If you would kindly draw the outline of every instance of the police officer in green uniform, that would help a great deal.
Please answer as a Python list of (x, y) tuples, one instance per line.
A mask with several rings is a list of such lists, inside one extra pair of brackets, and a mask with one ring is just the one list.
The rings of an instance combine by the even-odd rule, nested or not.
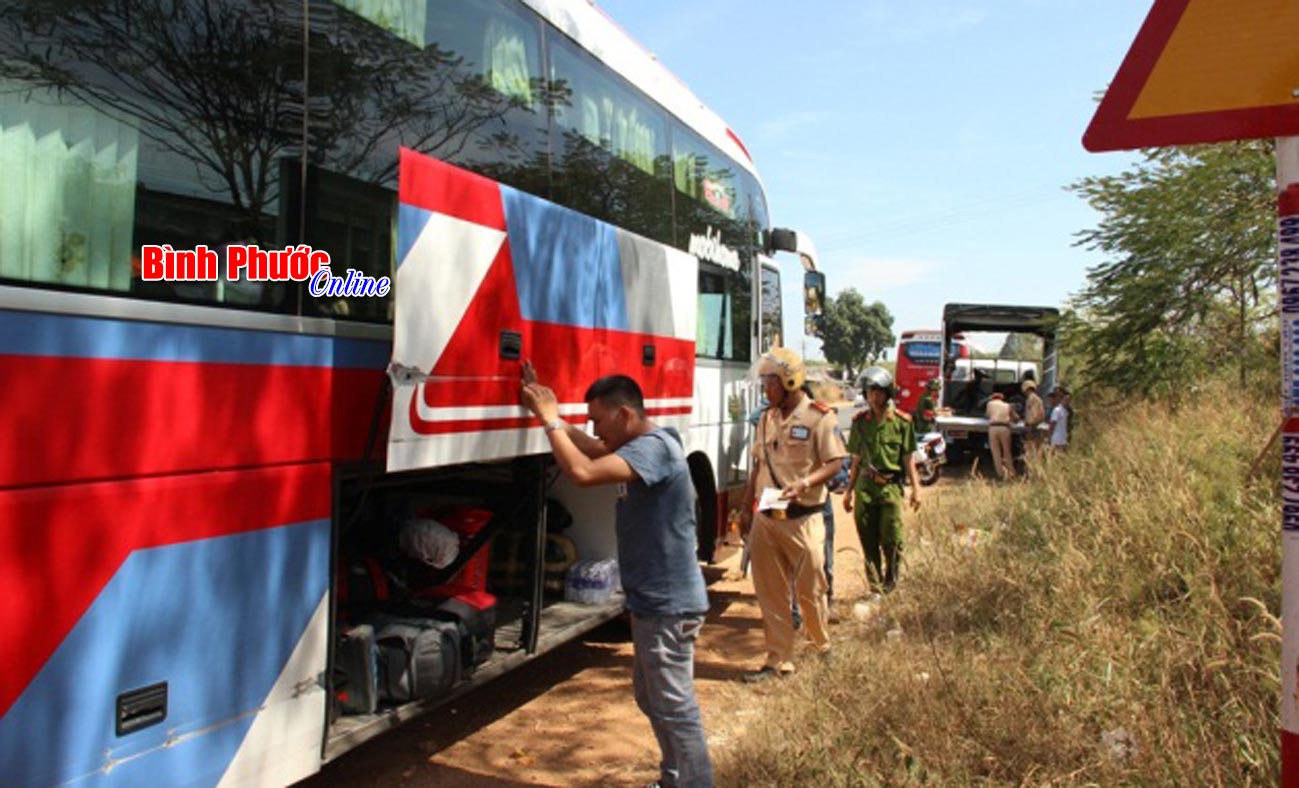
[(941, 384), (940, 378), (932, 378), (926, 384), (924, 393), (918, 401), (913, 417), (915, 436), (922, 436), (934, 430), (936, 423), (935, 419), (936, 403), (934, 398), (937, 394)]
[(847, 447), (852, 460), (850, 487), (855, 493), (845, 497), (845, 509), (855, 512), (855, 521), (866, 559), (871, 593), (891, 592), (897, 581), (903, 544), (902, 533), (903, 472), (911, 485), (910, 506), (919, 509), (919, 481), (912, 454), (916, 448), (916, 438), (910, 417), (892, 405), (893, 379), (889, 372), (879, 367), (870, 367), (863, 374), (863, 390), (868, 406), (853, 419)]

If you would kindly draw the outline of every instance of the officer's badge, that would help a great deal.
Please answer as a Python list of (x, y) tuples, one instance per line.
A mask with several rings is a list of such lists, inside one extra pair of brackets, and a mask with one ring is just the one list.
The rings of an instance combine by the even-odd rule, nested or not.
[(807, 441), (810, 437), (810, 431), (808, 427), (800, 425), (796, 425), (791, 428), (790, 433), (791, 440)]

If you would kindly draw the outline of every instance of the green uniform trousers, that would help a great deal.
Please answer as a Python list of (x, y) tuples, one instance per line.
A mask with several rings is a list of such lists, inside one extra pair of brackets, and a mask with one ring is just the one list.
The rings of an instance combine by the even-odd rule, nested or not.
[(903, 545), (902, 530), (902, 512), (903, 502), (901, 494), (895, 495), (872, 496), (857, 489), (854, 511), (855, 524), (865, 556), (868, 583), (872, 592), (879, 593), (891, 591), (898, 580)]

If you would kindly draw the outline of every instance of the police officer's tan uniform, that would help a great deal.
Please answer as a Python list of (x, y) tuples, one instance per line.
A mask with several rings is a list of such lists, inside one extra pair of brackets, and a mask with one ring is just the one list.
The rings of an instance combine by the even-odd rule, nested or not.
[[(751, 560), (755, 591), (762, 612), (767, 654), (764, 667), (790, 672), (795, 648), (795, 637), (790, 600), (790, 588), (793, 583), (803, 618), (804, 633), (818, 651), (828, 651), (826, 587), (824, 572), (824, 524), (821, 511), (827, 492), (824, 484), (805, 489), (785, 513), (760, 511), (755, 514), (751, 545)], [(804, 395), (786, 419), (779, 407), (771, 406), (764, 412), (756, 430), (753, 450), (757, 495), (765, 488), (788, 488), (832, 460), (846, 456), (846, 449), (835, 431), (837, 420), (832, 409)]]
[(1037, 458), (1040, 454), (1040, 448), (1045, 434), (1042, 427), (1046, 420), (1046, 413), (1044, 404), (1037, 392), (1037, 383), (1031, 379), (1023, 382), (1021, 387), (1025, 395), (1024, 421), (1025, 425), (1026, 450), (1030, 457)]
[(1000, 394), (994, 394), (992, 399), (987, 403), (986, 411), (989, 422), (988, 431), (988, 439), (996, 471), (1001, 478), (1010, 478), (1015, 475), (1012, 444), (1012, 430), (1011, 425), (1014, 418), (1014, 413), (1011, 405), (1003, 400)]

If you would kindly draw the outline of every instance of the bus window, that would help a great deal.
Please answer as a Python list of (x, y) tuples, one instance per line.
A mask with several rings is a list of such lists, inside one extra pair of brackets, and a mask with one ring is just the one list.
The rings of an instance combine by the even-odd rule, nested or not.
[(784, 346), (780, 280), (779, 271), (766, 267), (762, 267), (762, 291), (761, 295), (762, 317), (762, 324), (760, 352), (765, 353), (774, 346)]
[[(144, 282), (141, 277), (140, 246), (166, 243), (178, 250), (207, 246), (222, 260), (226, 245), (245, 242), (278, 249), (290, 242), (277, 226), (280, 161), (301, 156), (302, 121), (279, 107), (301, 103), (302, 49), (301, 11), (285, 5), (223, 4), (218, 14), (198, 3), (180, 3), (144, 23), (141, 4), (111, 4), (87, 13), (84, 4), (26, 2), (9, 15), (0, 54), (8, 76), (0, 80), (0, 155), (7, 178), (0, 205), (6, 228), (0, 240), (0, 279), (58, 288), (109, 292), (170, 301), (235, 304), (274, 312), (297, 309), (287, 284), (263, 282)], [(195, 96), (221, 98), (215, 101), (194, 101)]]
[(906, 342), (903, 349), (903, 353), (909, 361), (915, 364), (927, 366), (935, 366), (939, 363), (941, 348), (941, 343), (937, 341)]
[(726, 360), (748, 362), (751, 358), (752, 306), (752, 278), (746, 265), (738, 271), (726, 271), (725, 277), (733, 306), (731, 318), (731, 333), (736, 339), (731, 353), (725, 356)]
[[(296, 229), (301, 216), (303, 241), (330, 253), (336, 274), (352, 268), (374, 277), (393, 276), (395, 265), (397, 147), (404, 146), (466, 168), (512, 186), (544, 196), (548, 194), (547, 123), (543, 99), (540, 22), (504, 0), (473, 0), (447, 5), (418, 0), (310, 0), (311, 45), (311, 140), (305, 206), (296, 202), (301, 170), (295, 166), (284, 190), (295, 198), (284, 210), (290, 227)], [(390, 321), (391, 297), (312, 298), (304, 294), (306, 313), (372, 321)]]
[(547, 36), (551, 72), (549, 92), (554, 116), (554, 188), (556, 202), (661, 242), (672, 243), (672, 195), (668, 178), (667, 115), (564, 36), (553, 32)]
[(697, 202), (705, 204), (722, 217), (733, 220), (741, 216), (737, 172), (719, 151), (696, 134), (677, 125), (673, 131), (672, 152), (673, 183), (677, 192)]
[[(744, 213), (751, 227), (753, 239), (758, 239), (761, 232), (769, 226), (767, 209), (764, 194), (755, 177), (746, 171), (740, 170), (739, 177)], [(755, 240), (755, 246), (761, 246), (761, 240)]]
[[(302, 209), (285, 210), (295, 236), (298, 218), (305, 219), (304, 242), (316, 249), (324, 249), (330, 253), (335, 275), (343, 275), (349, 268), (374, 277), (392, 277), (394, 254), (395, 198), (390, 189), (314, 167), (309, 170), (306, 183), (308, 198)], [(330, 296), (312, 297), (304, 292), (306, 312), (340, 318), (391, 323), (393, 304), (392, 292), (385, 296)], [(300, 178), (297, 167), (286, 164), (283, 190), (286, 204), (297, 206)]]
[(750, 360), (749, 323), (751, 296), (749, 290), (749, 278), (745, 272), (729, 271), (708, 263), (700, 263), (697, 317), (697, 342), (696, 353), (698, 357), (735, 361), (746, 361)]
[(701, 271), (699, 277), (699, 285), (697, 319), (697, 355), (706, 358), (726, 358), (734, 352), (734, 337), (731, 328), (730, 314), (732, 310), (730, 295), (725, 286), (724, 277), (719, 273)]

